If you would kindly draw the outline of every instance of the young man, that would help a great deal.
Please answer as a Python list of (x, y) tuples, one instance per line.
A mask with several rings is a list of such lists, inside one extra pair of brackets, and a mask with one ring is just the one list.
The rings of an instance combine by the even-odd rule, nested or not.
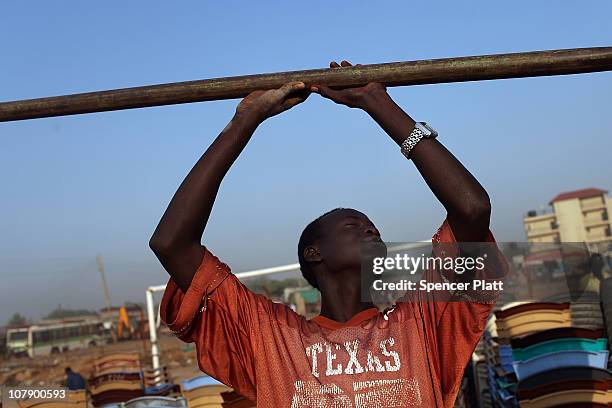
[[(383, 313), (361, 297), (361, 246), (364, 241), (380, 241), (380, 233), (367, 216), (353, 209), (339, 209), (329, 212), (309, 225), (300, 238), (298, 254), (303, 275), (322, 293), (321, 315), (308, 321), (290, 309), (251, 292), (231, 274), (228, 266), (217, 259), (200, 241), (222, 179), (262, 121), (304, 101), (312, 91), (339, 104), (362, 109), (372, 117), (401, 148), (402, 153), (411, 160), (447, 211), (447, 218), (434, 237), (434, 242), (470, 242), (495, 241), (489, 230), (490, 206), (488, 194), (462, 164), (438, 142), (428, 128), (418, 125), (391, 99), (383, 85), (372, 83), (360, 88), (333, 90), (323, 86), (292, 83), (275, 90), (253, 92), (238, 105), (235, 116), (192, 169), (174, 196), (150, 241), (150, 246), (171, 276), (161, 304), (161, 318), (181, 340), (196, 343), (199, 368), (263, 407), (449, 407), (453, 405), (466, 364), (482, 332), (493, 305), (473, 302), (403, 302)], [(331, 68), (349, 67), (350, 63), (342, 61), (341, 66), (332, 61)], [(390, 175), (396, 185), (402, 174)]]

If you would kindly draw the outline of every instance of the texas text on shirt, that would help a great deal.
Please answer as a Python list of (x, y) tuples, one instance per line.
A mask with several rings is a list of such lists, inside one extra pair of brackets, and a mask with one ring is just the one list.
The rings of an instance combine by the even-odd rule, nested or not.
[[(412, 406), (435, 407), (452, 407), (457, 394), (465, 367), (483, 331), (494, 301), (486, 303), (464, 302), (401, 302), (383, 313), (374, 308), (362, 311), (343, 324), (321, 316), (308, 320), (283, 304), (273, 303), (265, 297), (251, 292), (210, 251), (206, 253), (186, 294), (170, 279), (161, 304), (161, 318), (182, 341), (196, 343), (198, 362), (200, 369), (263, 407), (403, 407)], [(444, 222), (434, 236), (433, 242), (456, 242), (448, 222)], [(490, 230), (486, 241), (496, 242)]]

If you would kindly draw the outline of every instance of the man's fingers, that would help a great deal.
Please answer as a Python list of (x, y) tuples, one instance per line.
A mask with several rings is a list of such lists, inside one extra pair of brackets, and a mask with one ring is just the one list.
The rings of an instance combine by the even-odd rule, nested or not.
[(305, 101), (308, 97), (309, 93), (303, 95), (291, 97), (292, 98), (287, 99), (279, 105), (277, 105), (276, 109), (273, 110), (272, 115), (275, 115), (290, 109), (295, 106)]
[(325, 96), (329, 95), (329, 91), (331, 91), (328, 87), (321, 85), (312, 85), (310, 88), (311, 91), (319, 94), (323, 96)]
[(330, 68), (349, 67), (353, 66), (352, 65), (349, 61), (343, 59), (339, 65), (336, 61), (332, 61), (330, 64)]
[(307, 97), (308, 96), (304, 97), (294, 97), (287, 99), (283, 105), (284, 109), (288, 109), (297, 105), (305, 101)]
[(298, 91), (303, 90), (307, 87), (306, 86), (304, 82), (298, 82), (291, 82), (284, 85), (280, 88), (278, 90), (280, 94), (281, 98), (285, 98), (290, 94)]
[(311, 85), (311, 90), (316, 93), (320, 94), (320, 95), (329, 99), (336, 100), (339, 98), (339, 91), (334, 90), (329, 88), (329, 87), (321, 85), (313, 85), (312, 87)]

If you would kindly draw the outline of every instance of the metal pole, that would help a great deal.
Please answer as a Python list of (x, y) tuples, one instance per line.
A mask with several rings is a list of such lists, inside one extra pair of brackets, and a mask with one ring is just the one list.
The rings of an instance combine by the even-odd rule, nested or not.
[(109, 312), (111, 311), (111, 302), (110, 298), (109, 291), (106, 279), (104, 265), (101, 255), (96, 255), (96, 259), (98, 266), (99, 271), (101, 275), (103, 290), (105, 302), (106, 307)]
[(152, 288), (148, 288), (146, 292), (147, 313), (149, 328), (151, 348), (152, 364), (152, 369), (157, 370), (160, 366), (159, 355), (160, 357), (159, 347), (157, 338), (156, 315), (154, 308), (154, 303), (153, 292)]
[(240, 98), (255, 90), (278, 88), (287, 82), (302, 81), (308, 84), (321, 84), (336, 88), (361, 86), (371, 82), (380, 82), (388, 86), (399, 86), (470, 81), (572, 74), (612, 70), (612, 47), (586, 48), (477, 56), (355, 66), (342, 69), (321, 69), (221, 78), (120, 89), (0, 103), (0, 122), (136, 108), (226, 99)]

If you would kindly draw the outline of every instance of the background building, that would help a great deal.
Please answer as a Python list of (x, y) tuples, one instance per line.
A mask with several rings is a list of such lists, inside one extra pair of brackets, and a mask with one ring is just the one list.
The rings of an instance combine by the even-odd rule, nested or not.
[(584, 242), (591, 243), (612, 242), (611, 226), (609, 215), (612, 210), (612, 202), (607, 195), (607, 191), (595, 188), (589, 188), (561, 193), (551, 200), (549, 208), (543, 211), (530, 210), (523, 220), (528, 242)]

